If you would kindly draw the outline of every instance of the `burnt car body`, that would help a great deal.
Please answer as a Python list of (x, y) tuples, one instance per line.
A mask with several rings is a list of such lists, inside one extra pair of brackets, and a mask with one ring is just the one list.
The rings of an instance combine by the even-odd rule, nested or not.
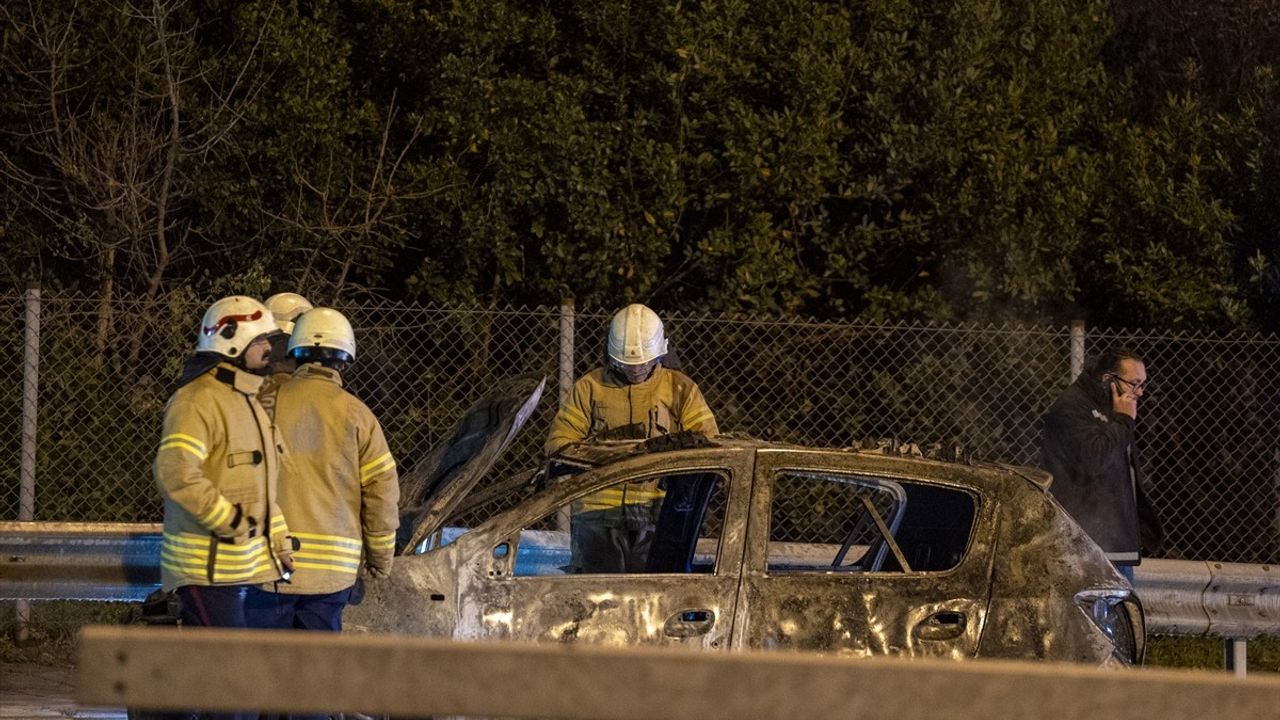
[[(728, 437), (688, 442), (670, 439), (574, 445), (539, 473), (490, 486), (486, 494), (525, 493), (516, 504), (469, 529), (451, 523), (467, 494), (514, 435), (539, 394), (517, 383), (463, 422), (427, 473), (409, 481), (402, 552), (389, 578), (367, 583), (363, 600), (346, 611), (347, 629), (477, 639), (698, 647), (705, 650), (794, 649), (857, 656), (877, 654), (957, 658), (1034, 658), (1123, 665), (1140, 662), (1145, 642), (1141, 604), (1101, 551), (1048, 495), (1049, 477), (1040, 470), (899, 456), (879, 450), (817, 449)], [(584, 500), (604, 491), (642, 486), (661, 488), (650, 505), (643, 566), (581, 573), (570, 536)]]

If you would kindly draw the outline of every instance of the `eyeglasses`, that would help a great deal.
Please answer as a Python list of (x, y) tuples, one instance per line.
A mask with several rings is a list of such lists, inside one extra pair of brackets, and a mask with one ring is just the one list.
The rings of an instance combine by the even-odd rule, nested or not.
[(1149, 391), (1151, 388), (1151, 384), (1150, 380), (1146, 380), (1139, 382), (1130, 381), (1116, 374), (1110, 374), (1111, 378), (1122, 383), (1136, 393)]

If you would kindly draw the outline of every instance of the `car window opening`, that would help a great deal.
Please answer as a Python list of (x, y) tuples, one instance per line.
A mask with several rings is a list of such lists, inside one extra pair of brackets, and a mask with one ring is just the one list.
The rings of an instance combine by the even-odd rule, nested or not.
[[(519, 577), (567, 575), (627, 574), (709, 574), (714, 572), (723, 527), (727, 484), (727, 471), (692, 471), (634, 478), (605, 486), (576, 498), (520, 530), (512, 575)], [(567, 516), (568, 530), (557, 529), (563, 521)]]
[(976, 504), (971, 494), (949, 487), (879, 478), (784, 471), (774, 477), (771, 507), (767, 571), (772, 574), (803, 572), (846, 573), (906, 573), (948, 570), (958, 565), (966, 552), (974, 522)]

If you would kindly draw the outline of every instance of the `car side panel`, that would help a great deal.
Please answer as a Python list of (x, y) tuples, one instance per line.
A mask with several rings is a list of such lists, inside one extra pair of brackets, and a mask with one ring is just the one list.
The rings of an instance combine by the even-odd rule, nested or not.
[(359, 586), (363, 592), (359, 600), (346, 608), (343, 615), (344, 630), (356, 632), (371, 632), (450, 637), (454, 634), (458, 608), (457, 545), (449, 545), (425, 554), (396, 557), (389, 577), (377, 580), (362, 579)]
[(1075, 594), (1087, 589), (1128, 592), (1127, 582), (1115, 571), (1099, 547), (1041, 490), (1028, 486), (1011, 488), (1002, 507), (1005, 515), (993, 577), (993, 588), (989, 621), (979, 650), (984, 657), (1019, 657), (1106, 664), (1112, 663), (1112, 644), (1076, 604)]
[[(731, 635), (744, 540), (743, 534), (753, 455), (750, 451), (706, 449), (645, 457), (576, 476), (532, 500), (528, 507), (494, 521), (492, 531), (475, 531), (459, 539), (463, 561), (459, 571), (459, 615), (455, 637), (612, 645), (694, 646), (709, 649), (727, 649)], [(521, 528), (577, 496), (629, 478), (683, 470), (728, 470), (729, 486), (716, 570), (713, 574), (615, 574), (512, 577)], [(508, 550), (494, 552), (505, 544)]]
[(878, 473), (875, 465), (835, 453), (809, 453), (801, 451), (762, 451), (757, 459), (754, 495), (749, 525), (740, 616), (735, 642), (746, 648), (812, 650), (857, 656), (879, 654), (959, 658), (976, 656), (986, 617), (992, 559), (998, 513), (993, 501), (980, 497), (968, 553), (958, 566), (948, 571), (911, 574), (891, 573), (816, 572), (773, 574), (767, 572), (772, 475), (780, 469), (873, 475)]

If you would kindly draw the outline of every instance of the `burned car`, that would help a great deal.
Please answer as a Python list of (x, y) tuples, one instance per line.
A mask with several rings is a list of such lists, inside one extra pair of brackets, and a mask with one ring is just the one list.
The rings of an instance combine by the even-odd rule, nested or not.
[[(362, 603), (347, 608), (347, 629), (483, 639), (618, 645), (695, 646), (706, 650), (793, 649), (846, 655), (1035, 658), (1121, 665), (1141, 662), (1145, 641), (1141, 604), (1099, 549), (1048, 494), (1049, 476), (1041, 471), (1008, 466), (906, 457), (877, 450), (817, 449), (732, 437), (687, 441), (677, 437), (627, 442), (585, 443), (566, 449), (541, 472), (486, 486), (487, 497), (523, 495), (513, 506), (470, 528), (453, 520), (530, 413), (542, 388), (516, 382), (479, 404), (432, 457), (428, 470), (407, 478), (401, 552), (390, 578), (368, 583)], [(640, 563), (618, 568), (584, 568), (574, 557), (572, 528), (586, 497), (643, 486), (657, 489), (650, 505), (650, 530)]]

